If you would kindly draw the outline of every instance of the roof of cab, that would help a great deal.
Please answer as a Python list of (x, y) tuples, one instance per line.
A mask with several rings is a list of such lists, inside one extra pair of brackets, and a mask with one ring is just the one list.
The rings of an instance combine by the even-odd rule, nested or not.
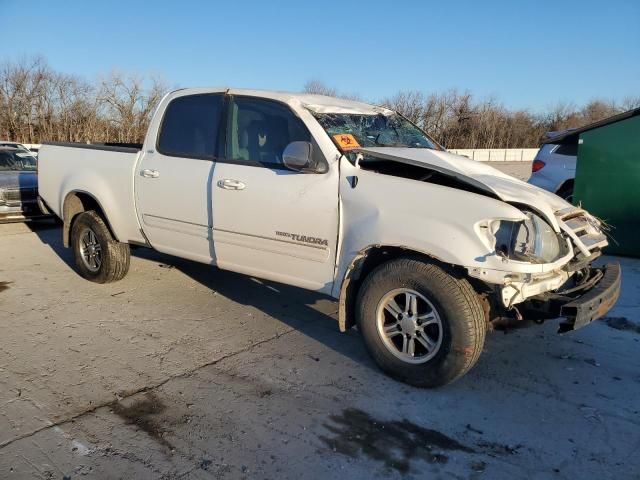
[(266, 90), (250, 89), (242, 89), (223, 87), (219, 87), (201, 88), (194, 88), (180, 89), (184, 94), (195, 93), (204, 93), (223, 92), (233, 95), (251, 96), (281, 101), (293, 106), (299, 106), (316, 113), (341, 113), (350, 114), (373, 115), (381, 114), (388, 115), (393, 113), (393, 111), (384, 107), (368, 104), (363, 102), (315, 94)]

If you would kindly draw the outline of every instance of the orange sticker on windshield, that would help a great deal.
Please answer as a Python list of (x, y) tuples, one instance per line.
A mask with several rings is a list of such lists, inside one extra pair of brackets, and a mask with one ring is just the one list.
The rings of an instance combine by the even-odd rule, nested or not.
[(360, 148), (360, 146), (356, 139), (350, 134), (339, 134), (332, 136), (338, 145), (342, 150), (348, 150), (358, 148)]

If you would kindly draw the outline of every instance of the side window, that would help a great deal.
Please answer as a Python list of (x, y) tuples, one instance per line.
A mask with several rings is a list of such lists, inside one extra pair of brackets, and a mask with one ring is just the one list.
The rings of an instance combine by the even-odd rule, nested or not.
[(560, 155), (575, 156), (577, 156), (578, 145), (579, 144), (576, 143), (572, 144), (562, 144), (558, 146), (558, 147), (553, 153)]
[(170, 102), (164, 114), (157, 143), (157, 150), (164, 155), (183, 157), (190, 157), (208, 159), (215, 159), (218, 149), (218, 139), (220, 127), (220, 123), (223, 107), (223, 94), (205, 94), (178, 97)]
[(6, 153), (0, 153), (0, 171), (9, 170), (11, 170), (13, 166), (14, 162), (13, 162), (10, 154)]
[(277, 168), (283, 165), (282, 154), (286, 146), (293, 141), (311, 141), (311, 136), (303, 122), (285, 105), (275, 101), (249, 97), (235, 97), (230, 107), (229, 124), (227, 136), (227, 160), (240, 163), (259, 164), (264, 166)]

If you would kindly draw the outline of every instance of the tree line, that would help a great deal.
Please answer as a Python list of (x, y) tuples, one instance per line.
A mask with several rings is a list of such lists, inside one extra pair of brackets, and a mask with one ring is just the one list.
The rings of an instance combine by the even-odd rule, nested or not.
[[(29, 143), (39, 143), (47, 141), (139, 143), (143, 141), (153, 110), (168, 88), (166, 82), (159, 78), (114, 72), (100, 77), (93, 81), (56, 71), (41, 57), (6, 62), (0, 66), (0, 139)], [(559, 104), (542, 114), (535, 114), (525, 110), (509, 110), (494, 98), (478, 99), (468, 92), (451, 90), (444, 92), (401, 91), (390, 97), (373, 102), (399, 111), (422, 128), (441, 144), (449, 148), (521, 148), (538, 146), (546, 132), (581, 126), (629, 109), (640, 106), (640, 96), (618, 103), (608, 100), (594, 100), (581, 107), (568, 104)], [(318, 81), (308, 81), (303, 88), (305, 92), (359, 99), (358, 95), (346, 95)]]
[(41, 57), (6, 63), (0, 65), (0, 138), (23, 143), (40, 143), (44, 141), (140, 143), (143, 139), (154, 108), (168, 88), (161, 79), (113, 72), (90, 82), (80, 77), (55, 71)]

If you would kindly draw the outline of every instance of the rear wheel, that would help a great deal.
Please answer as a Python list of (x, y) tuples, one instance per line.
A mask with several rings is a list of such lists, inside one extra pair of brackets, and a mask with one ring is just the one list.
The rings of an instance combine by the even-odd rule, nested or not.
[(72, 225), (71, 234), (71, 241), (74, 252), (76, 267), (81, 276), (96, 283), (109, 283), (122, 279), (128, 271), (130, 262), (130, 254), (129, 245), (115, 240), (102, 218), (95, 211), (88, 211), (79, 215)]
[(381, 368), (393, 377), (410, 384), (421, 387), (437, 387), (451, 382), (463, 375), (476, 363), (483, 348), (486, 330), (484, 311), (475, 291), (466, 280), (456, 278), (438, 266), (413, 259), (405, 258), (390, 261), (378, 267), (365, 280), (359, 292), (356, 308), (357, 322), (369, 352)]

